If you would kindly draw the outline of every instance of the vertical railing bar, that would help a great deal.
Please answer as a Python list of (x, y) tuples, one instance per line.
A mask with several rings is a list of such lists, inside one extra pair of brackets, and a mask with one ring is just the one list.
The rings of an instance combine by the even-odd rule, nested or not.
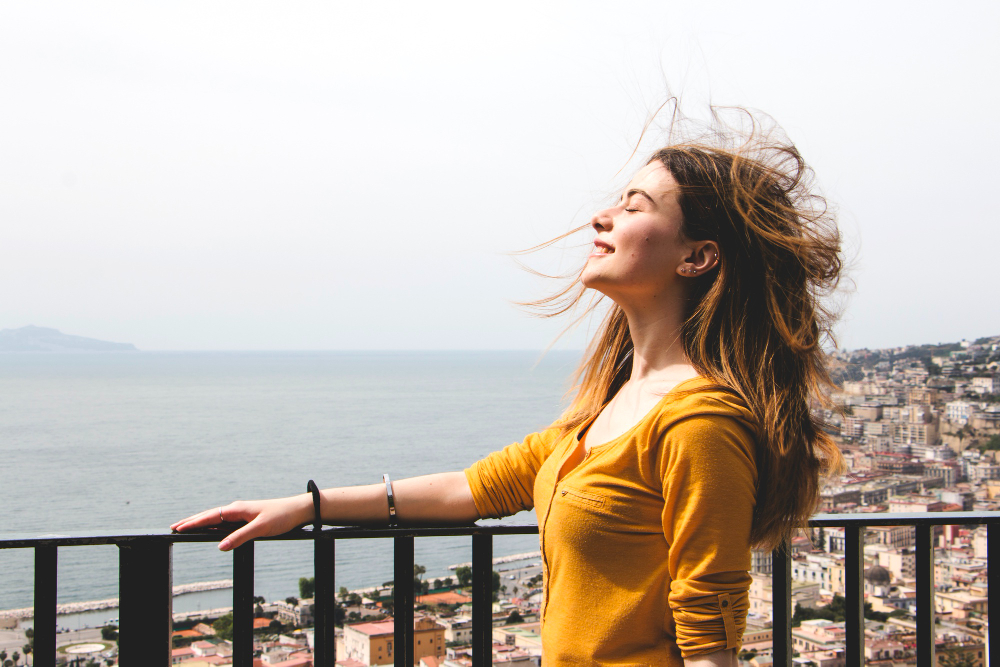
[[(992, 522), (987, 525), (987, 572), (988, 594), (988, 611), (990, 619), (1000, 619), (1000, 522)], [(985, 664), (989, 665), (990, 652), (997, 651), (997, 655), (1000, 656), (1000, 622), (995, 622), (988, 625), (987, 644), (987, 659)]]
[(34, 550), (34, 615), (33, 619), (34, 637), (33, 664), (37, 667), (54, 667), (56, 663), (57, 597), (57, 546), (36, 546)]
[(336, 663), (336, 642), (335, 629), (336, 615), (335, 570), (335, 539), (320, 535), (314, 542), (314, 575), (315, 579), (314, 606), (314, 655), (316, 667), (334, 667)]
[(472, 667), (489, 667), (492, 663), (492, 567), (493, 535), (488, 534), (473, 534), (472, 539), (472, 568), (473, 598), (472, 621)]
[(233, 550), (233, 561), (234, 586), (233, 595), (233, 663), (235, 667), (253, 667), (253, 608), (254, 586), (254, 541), (249, 541)]
[(124, 665), (140, 664), (159, 665), (170, 665), (172, 660), (172, 542), (157, 539), (143, 538), (132, 541), (118, 543), (119, 551), (119, 662)]
[(400, 536), (394, 538), (394, 647), (394, 667), (413, 667), (414, 659), (414, 540), (413, 536)]
[(917, 635), (917, 664), (921, 667), (935, 667), (935, 632), (934, 565), (933, 525), (916, 525), (916, 561), (917, 611), (916, 615)]
[(773, 634), (772, 645), (773, 665), (790, 666), (792, 657), (791, 630), (792, 611), (791, 596), (791, 562), (790, 547), (787, 543), (772, 551), (772, 598)]
[(845, 595), (846, 611), (845, 615), (846, 645), (846, 664), (851, 667), (864, 667), (864, 581), (863, 577), (864, 557), (864, 529), (859, 526), (846, 526), (845, 531), (845, 570), (846, 588)]

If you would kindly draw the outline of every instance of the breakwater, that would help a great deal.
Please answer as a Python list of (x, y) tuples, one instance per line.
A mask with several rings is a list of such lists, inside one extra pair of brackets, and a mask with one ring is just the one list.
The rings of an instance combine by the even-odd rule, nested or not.
[[(97, 611), (116, 608), (120, 605), (118, 597), (99, 600), (68, 603), (57, 605), (57, 615), (73, 614), (92, 611)], [(173, 596), (206, 591), (233, 588), (233, 582), (230, 578), (214, 581), (198, 582), (173, 586)], [(0, 618), (13, 618), (20, 619), (33, 618), (34, 612), (33, 606), (19, 609), (0, 610)]]
[[(541, 551), (535, 551), (533, 552), (522, 553), (493, 558), (492, 561), (493, 565), (503, 564), (525, 560), (541, 558)], [(471, 567), (472, 563), (468, 562), (466, 563), (456, 564), (450, 565), (448, 569), (453, 571), (460, 567)]]

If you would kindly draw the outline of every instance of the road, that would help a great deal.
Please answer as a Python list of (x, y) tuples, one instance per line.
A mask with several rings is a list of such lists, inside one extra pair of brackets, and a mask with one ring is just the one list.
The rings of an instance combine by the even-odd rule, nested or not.
[[(72, 644), (97, 641), (101, 641), (101, 630), (93, 628), (60, 633), (56, 635), (57, 647)], [(0, 630), (0, 650), (5, 650), (9, 655), (15, 650), (22, 652), (24, 645), (28, 642), (23, 630)]]
[[(521, 596), (529, 589), (528, 580), (537, 575), (541, 575), (542, 571), (540, 560), (533, 559), (529, 561), (518, 561), (514, 563), (500, 565), (495, 568), (501, 578), (501, 586), (506, 587), (506, 596), (514, 595)], [(542, 587), (539, 581), (536, 588)], [(515, 586), (518, 593), (513, 593)]]

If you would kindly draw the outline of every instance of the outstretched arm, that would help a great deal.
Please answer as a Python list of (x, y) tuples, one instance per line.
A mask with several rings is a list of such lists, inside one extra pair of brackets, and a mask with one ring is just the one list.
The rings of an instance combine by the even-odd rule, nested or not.
[[(283, 534), (314, 519), (313, 499), (309, 493), (286, 498), (254, 501), (239, 501), (198, 513), (172, 525), (171, 529), (179, 532), (218, 525), (223, 522), (246, 521), (247, 525), (232, 533), (218, 545), (221, 550), (228, 551), (254, 538)], [(436, 522), (464, 523), (480, 519), (465, 473), (449, 472), (404, 479), (392, 482), (397, 519), (405, 523)], [(363, 486), (332, 488), (321, 491), (321, 512), (324, 522), (342, 525), (375, 525), (388, 523), (389, 514), (387, 496), (384, 483)]]

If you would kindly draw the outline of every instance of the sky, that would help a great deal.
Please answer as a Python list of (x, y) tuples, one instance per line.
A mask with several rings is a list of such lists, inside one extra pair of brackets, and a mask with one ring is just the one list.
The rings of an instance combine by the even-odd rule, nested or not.
[[(533, 319), (514, 303), (547, 294), (556, 284), (523, 271), (511, 254), (583, 225), (627, 180), (643, 124), (671, 92), (681, 94), (688, 114), (697, 117), (710, 103), (758, 108), (778, 121), (815, 170), (824, 193), (838, 209), (848, 265), (836, 338), (842, 348), (884, 347), (1000, 334), (996, 261), (1000, 230), (993, 200), (999, 151), (1000, 10), (997, 3), (849, 2), (369, 2), (61, 2), (31, 0), (0, 3), (0, 249), (1, 329), (33, 325), (158, 350), (543, 349), (569, 322)], [(553, 274), (578, 265), (592, 236), (584, 232), (560, 248), (520, 259)], [(593, 329), (584, 325), (558, 339), (557, 347), (580, 348)], [(654, 122), (642, 149), (664, 140), (662, 123)]]

